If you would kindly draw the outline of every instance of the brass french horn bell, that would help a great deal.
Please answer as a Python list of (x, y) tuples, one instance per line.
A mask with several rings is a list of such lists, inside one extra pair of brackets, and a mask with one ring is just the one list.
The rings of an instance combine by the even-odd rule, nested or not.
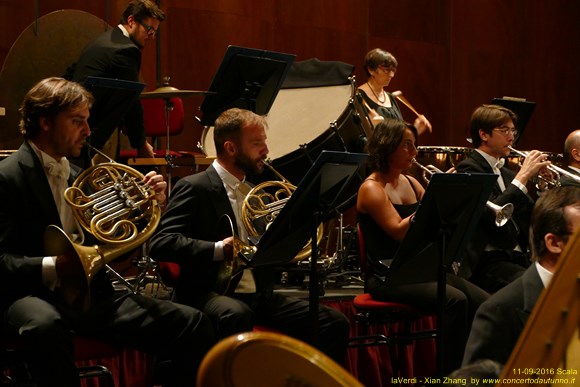
[(226, 213), (220, 217), (218, 224), (218, 239), (222, 240), (228, 237), (233, 237), (233, 252), (230, 254), (225, 254), (223, 261), (219, 262), (216, 281), (213, 289), (220, 294), (225, 294), (228, 292), (232, 279), (243, 271), (247, 266), (256, 251), (256, 247), (245, 244), (235, 235), (232, 219)]
[[(65, 192), (65, 199), (70, 206), (74, 216), (84, 230), (90, 233), (103, 244), (95, 244), (91, 246), (85, 246), (72, 241), (62, 229), (53, 225), (49, 226), (44, 235), (45, 254), (58, 256), (56, 265), (59, 282), (58, 289), (62, 296), (71, 306), (84, 310), (90, 306), (90, 284), (96, 273), (109, 263), (120, 256), (133, 250), (147, 241), (153, 234), (160, 220), (161, 210), (154, 198), (155, 192), (144, 184), (144, 176), (136, 170), (125, 165), (115, 162), (109, 158), (110, 162), (94, 165), (82, 172), (71, 186)], [(92, 149), (106, 158), (109, 157), (94, 148)]]

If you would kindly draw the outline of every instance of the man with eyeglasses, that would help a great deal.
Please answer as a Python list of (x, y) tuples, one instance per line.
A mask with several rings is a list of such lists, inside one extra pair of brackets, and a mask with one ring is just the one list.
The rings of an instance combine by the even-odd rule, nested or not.
[(474, 320), (464, 356), (463, 365), (471, 364), (481, 359), (492, 359), (505, 365), (543, 289), (548, 286), (560, 256), (572, 234), (580, 228), (580, 190), (577, 186), (553, 188), (542, 195), (537, 201), (532, 213), (530, 243), (533, 264), (518, 279), (493, 295), (479, 307)]
[[(149, 42), (154, 40), (160, 24), (165, 18), (164, 12), (152, 0), (132, 0), (123, 12), (118, 26), (110, 29), (93, 40), (85, 47), (78, 61), (67, 69), (66, 79), (82, 83), (90, 76), (116, 79), (136, 82), (140, 82), (140, 73), (142, 50)], [(132, 101), (121, 122), (116, 121), (111, 112), (120, 101), (114, 101), (108, 92), (101, 95), (99, 90), (94, 91), (95, 102), (91, 110), (90, 125), (93, 131), (89, 142), (96, 148), (102, 150), (107, 142), (114, 134), (116, 128), (123, 125), (131, 146), (138, 150), (139, 157), (154, 157), (153, 148), (147, 141), (145, 132), (142, 106), (137, 96)], [(116, 149), (107, 152), (109, 156), (116, 157)]]
[(501, 207), (508, 203), (513, 203), (514, 211), (510, 220), (502, 228), (495, 225), (495, 213), (486, 207), (467, 246), (457, 274), (462, 276), (487, 291), (493, 293), (519, 277), (529, 265), (528, 242), (528, 234), (529, 218), (534, 202), (528, 193), (526, 186), (531, 179), (537, 175), (541, 169), (550, 164), (546, 155), (536, 150), (530, 151), (517, 173), (504, 165), (504, 158), (510, 155), (509, 146), (513, 145), (516, 131), (517, 115), (509, 109), (496, 105), (481, 105), (472, 114), (470, 128), (474, 150), (461, 162), (455, 167), (459, 173), (486, 173), (499, 175), (488, 200)]

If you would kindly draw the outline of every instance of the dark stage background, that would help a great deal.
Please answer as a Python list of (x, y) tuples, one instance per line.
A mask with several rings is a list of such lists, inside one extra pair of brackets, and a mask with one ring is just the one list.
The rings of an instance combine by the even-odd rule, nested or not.
[[(475, 107), (496, 97), (507, 96), (523, 98), (538, 103), (518, 148), (560, 152), (567, 132), (580, 127), (577, 113), (580, 96), (578, 63), (580, 43), (580, 2), (573, 0), (407, 0), (403, 1), (335, 0), (194, 0), (161, 0), (160, 5), (168, 15), (161, 27), (158, 43), (145, 48), (142, 73), (148, 91), (155, 89), (163, 76), (170, 76), (173, 87), (189, 90), (207, 90), (229, 44), (296, 54), (297, 61), (315, 58), (325, 61), (341, 61), (355, 65), (357, 84), (367, 81), (361, 66), (364, 55), (369, 49), (380, 47), (392, 52), (399, 60), (399, 69), (388, 91), (401, 90), (414, 107), (430, 119), (435, 132), (421, 137), (419, 145), (469, 147), (465, 139), (469, 118)], [(126, 0), (0, 0), (0, 66), (23, 30), (35, 23), (35, 18), (62, 9), (81, 9), (115, 26), (126, 4)], [(186, 150), (194, 150), (204, 128), (195, 120), (202, 97), (196, 96), (185, 99), (186, 129), (173, 143)], [(0, 116), (0, 132), (18, 137), (16, 129), (8, 118)], [(402, 107), (407, 119), (412, 121), (414, 113)], [(292, 136), (292, 123), (288, 122), (288, 136)], [(54, 55), (59, 55), (57, 43)]]

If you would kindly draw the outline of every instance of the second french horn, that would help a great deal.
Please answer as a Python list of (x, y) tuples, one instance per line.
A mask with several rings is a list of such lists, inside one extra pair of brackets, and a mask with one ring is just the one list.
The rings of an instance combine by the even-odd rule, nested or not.
[[(242, 205), (241, 214), (243, 224), (250, 240), (257, 240), (275, 220), (282, 209), (296, 189), (294, 185), (284, 178), (278, 171), (274, 169), (268, 161), (264, 160), (264, 165), (273, 172), (280, 181), (265, 181), (253, 187), (246, 196)], [(222, 295), (228, 291), (232, 277), (240, 273), (248, 264), (256, 251), (256, 247), (243, 242), (234, 235), (233, 228), (234, 222), (225, 214), (220, 221), (220, 228), (225, 236), (234, 236), (233, 254), (225, 258), (220, 265), (214, 290)], [(293, 261), (301, 261), (311, 256), (311, 241), (309, 241), (296, 256)], [(317, 244), (321, 243), (324, 229), (323, 223), (317, 229)]]

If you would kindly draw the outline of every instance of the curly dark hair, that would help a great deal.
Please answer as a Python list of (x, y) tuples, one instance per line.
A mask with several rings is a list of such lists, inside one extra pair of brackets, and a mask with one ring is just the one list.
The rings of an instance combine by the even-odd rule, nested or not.
[(387, 171), (389, 168), (388, 160), (390, 155), (394, 153), (397, 148), (401, 143), (406, 129), (410, 129), (413, 133), (416, 141), (418, 136), (417, 129), (412, 125), (402, 120), (386, 118), (375, 127), (367, 144), (366, 149), (369, 154), (367, 161), (367, 165), (369, 172), (380, 171)]

